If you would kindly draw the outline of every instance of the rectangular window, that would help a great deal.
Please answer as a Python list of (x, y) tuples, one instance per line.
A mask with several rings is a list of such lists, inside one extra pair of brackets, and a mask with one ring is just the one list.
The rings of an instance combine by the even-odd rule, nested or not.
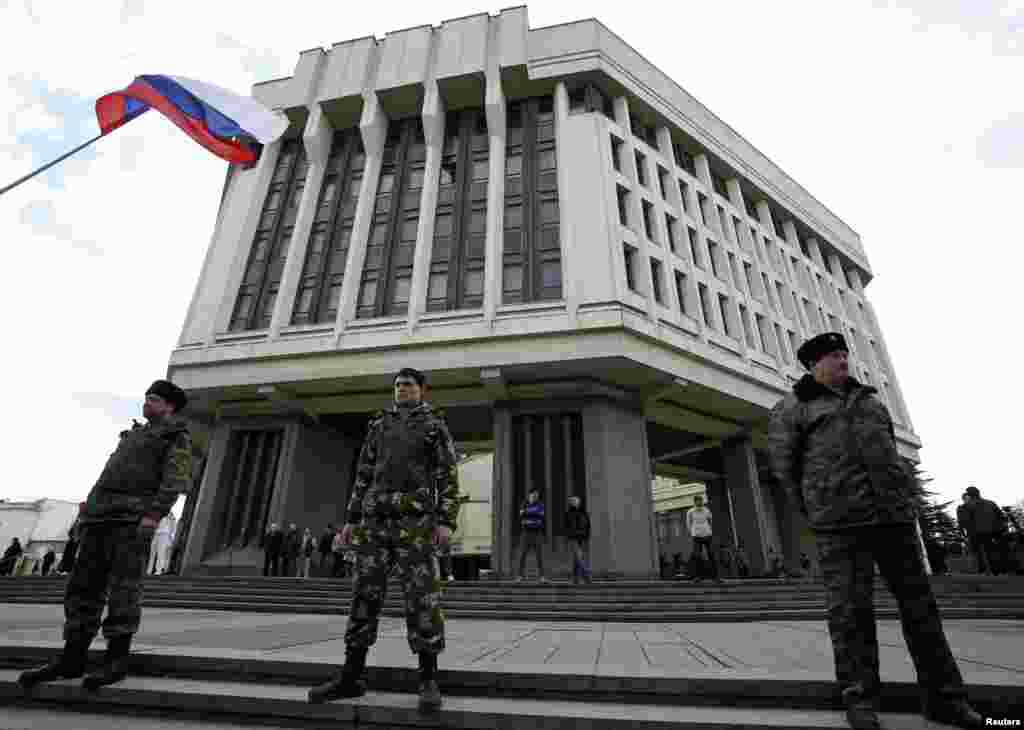
[(651, 147), (657, 149), (656, 131), (654, 127), (644, 124), (637, 116), (630, 114), (630, 125), (632, 133), (639, 139), (645, 142)]
[(623, 141), (614, 135), (610, 135), (613, 165), (615, 170), (621, 173), (622, 171), (622, 162), (621, 158), (623, 145)]
[(807, 259), (811, 258), (809, 251), (808, 245), (806, 239), (800, 237), (798, 239), (799, 247), (803, 255)]
[(707, 240), (707, 245), (711, 269), (713, 274), (716, 278), (720, 278), (718, 263), (718, 244), (711, 240)]
[(269, 328), (305, 183), (308, 167), (302, 139), (290, 139), (283, 143), (263, 206), (254, 239), (229, 325), (229, 331), (253, 330)]
[(729, 230), (726, 213), (723, 207), (719, 205), (717, 207), (722, 236), (727, 240), (733, 240)]
[[(483, 284), (486, 241), (486, 214), (489, 168), (489, 142), (484, 110), (479, 108), (447, 113), (436, 209), (434, 236), (428, 282), (427, 311), (440, 311), (481, 307), (483, 302)], [(543, 204), (540, 213), (542, 221), (553, 216), (557, 219), (557, 208), (549, 202)], [(521, 230), (522, 221), (512, 221)]]
[(764, 317), (760, 314), (755, 313), (755, 321), (758, 337), (763, 351), (767, 353), (772, 354), (769, 341), (766, 336), (765, 329), (767, 325)]
[(697, 231), (691, 227), (687, 225), (687, 233), (692, 262), (695, 267), (703, 268), (703, 259), (698, 254), (698, 240)]
[(768, 277), (763, 271), (761, 274), (764, 294), (764, 301), (774, 310), (777, 308), (772, 298), (772, 292)]
[(795, 332), (791, 330), (787, 330), (787, 335), (789, 342), (790, 347), (790, 351), (794, 356), (798, 349), (798, 346)]
[(758, 214), (756, 202), (751, 194), (744, 194), (743, 196), (745, 209), (749, 217), (755, 221), (761, 222)]
[(657, 169), (661, 198), (667, 202), (667, 186), (666, 181), (668, 177), (668, 172), (658, 164)]
[(646, 159), (645, 155), (638, 151), (635, 151), (635, 156), (637, 180), (640, 185), (644, 186), (648, 186), (648, 182), (646, 166)]
[(806, 323), (810, 332), (815, 333), (820, 332), (815, 323), (815, 315), (813, 307), (808, 299), (804, 298), (803, 301), (803, 305), (806, 318)]
[(653, 206), (648, 200), (642, 200), (642, 212), (645, 235), (650, 240), (656, 242), (652, 217), (653, 215)]
[(684, 314), (689, 314), (687, 309), (686, 288), (687, 283), (685, 274), (676, 270), (674, 272), (674, 280), (677, 297), (679, 304), (680, 312)]
[(722, 197), (728, 200), (729, 198), (726, 182), (724, 178), (713, 170), (710, 171), (713, 189)]
[(723, 325), (724, 332), (729, 336), (735, 336), (733, 332), (728, 311), (729, 302), (727, 296), (723, 294), (718, 294), (718, 299), (719, 311)]
[(781, 328), (776, 322), (773, 326), (776, 340), (777, 340), (779, 353), (787, 363), (791, 361), (785, 345), (785, 341), (783, 337)]
[(713, 328), (713, 321), (709, 307), (707, 286), (702, 283), (698, 282), (698, 293), (703, 321), (704, 325)]
[(677, 165), (688, 172), (691, 176), (696, 177), (694, 157), (679, 143), (673, 143), (673, 151), (674, 159)]
[(752, 265), (749, 262), (743, 261), (743, 268), (747, 286), (747, 290), (750, 297), (756, 297), (756, 290), (754, 286), (753, 273)]
[(749, 311), (745, 305), (741, 304), (739, 306), (740, 316), (745, 336), (747, 346), (753, 349), (756, 348), (756, 342), (754, 338), (749, 316)]
[(678, 184), (680, 195), (682, 208), (684, 212), (691, 213), (688, 192), (688, 186), (683, 180), (678, 180)]
[(562, 275), (554, 110), (553, 97), (543, 96), (509, 102), (507, 109), (505, 207), (521, 211), (518, 228), (505, 220), (502, 265), (503, 303), (558, 300), (562, 297)]
[(655, 301), (659, 304), (664, 305), (663, 287), (662, 278), (662, 266), (661, 262), (654, 258), (650, 258), (650, 263), (652, 282), (653, 294)]
[(365, 158), (360, 134), (357, 129), (348, 129), (334, 134), (306, 251), (304, 265), (297, 289), (291, 322), (297, 324), (332, 322), (336, 321), (354, 218), (362, 183)]
[(637, 249), (627, 244), (623, 244), (623, 250), (627, 287), (634, 292), (639, 293), (637, 286), (636, 273), (635, 269), (636, 265)]
[(776, 281), (776, 292), (781, 306), (783, 310), (788, 317), (792, 318), (793, 314), (789, 299), (785, 296), (784, 287), (781, 282)]
[(832, 265), (829, 259), (829, 254), (827, 249), (822, 246), (821, 250), (823, 265), (828, 274), (832, 275), (834, 274)]
[(614, 122), (614, 112), (612, 100), (597, 86), (593, 84), (587, 84), (573, 89), (569, 91), (570, 113), (575, 114), (593, 112), (600, 112)]
[(781, 213), (777, 210), (772, 216), (773, 227), (778, 238), (786, 241), (785, 230)]
[(628, 227), (629, 223), (628, 209), (629, 205), (629, 191), (625, 188), (621, 186), (617, 186), (616, 189), (618, 209), (620, 224)]
[(669, 248), (674, 254), (677, 250), (677, 220), (666, 212), (665, 219)]
[(390, 122), (383, 152), (382, 165), (362, 276), (356, 316), (360, 318), (405, 314), (408, 310), (414, 254), (420, 211), (420, 199), (423, 185), (426, 147), (421, 118), (418, 116)]
[(743, 291), (742, 282), (742, 278), (738, 262), (735, 256), (732, 252), (728, 252), (728, 258), (729, 266), (733, 279), (734, 285), (738, 291)]
[(703, 225), (707, 226), (707, 221), (705, 215), (705, 208), (707, 201), (707, 197), (703, 193), (698, 191), (697, 195), (698, 199), (698, 218)]

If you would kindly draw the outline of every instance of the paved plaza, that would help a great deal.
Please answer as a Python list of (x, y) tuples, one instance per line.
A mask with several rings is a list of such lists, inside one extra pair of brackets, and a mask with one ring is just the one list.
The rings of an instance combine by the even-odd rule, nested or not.
[[(799, 678), (830, 680), (834, 676), (831, 646), (824, 622), (779, 621), (742, 623), (618, 623), (505, 621), (448, 619), (447, 648), (441, 659), (441, 669), (459, 670), (644, 677)], [(183, 610), (146, 608), (135, 646), (139, 653), (338, 664), (343, 663), (345, 616)], [(946, 633), (968, 684), (1024, 684), (1024, 620), (946, 620)], [(59, 604), (0, 604), (0, 645), (60, 646), (63, 609)], [(897, 621), (879, 621), (880, 662), (883, 680), (913, 682), (915, 674)], [(370, 665), (415, 668), (418, 664), (406, 645), (404, 619), (386, 618), (381, 621), (380, 638), (370, 654)], [(104, 642), (98, 638), (93, 648), (103, 648)]]

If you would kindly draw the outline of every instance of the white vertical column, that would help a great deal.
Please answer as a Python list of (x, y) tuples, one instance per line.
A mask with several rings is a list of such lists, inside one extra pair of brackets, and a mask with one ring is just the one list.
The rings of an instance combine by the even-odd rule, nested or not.
[(573, 276), (575, 262), (572, 259), (574, 232), (570, 223), (572, 216), (572, 197), (569, 190), (569, 165), (572, 164), (566, 149), (566, 125), (569, 115), (569, 103), (567, 87), (563, 81), (558, 81), (555, 87), (553, 108), (555, 121), (556, 157), (559, 197), (559, 235), (561, 250), (561, 263), (562, 293), (566, 306), (570, 327), (575, 328), (577, 320), (577, 311), (579, 303)]
[(499, 72), (496, 63), (486, 74), (485, 107), (489, 140), (489, 159), (485, 269), (484, 313), (485, 321), (493, 326), (496, 310), (502, 301), (503, 281), (503, 242), (506, 140), (506, 105)]
[(420, 202), (420, 211), (415, 248), (408, 314), (408, 332), (412, 335), (420, 316), (426, 309), (427, 287), (432, 249), (438, 193), (440, 167), (444, 141), (445, 110), (436, 81), (430, 80), (425, 85), (426, 90), (422, 113), (422, 121), (426, 145), (424, 179)]
[(291, 241), (270, 324), (270, 338), (278, 337), (282, 327), (288, 324), (294, 304), (294, 298), (301, 275), (313, 222), (317, 212), (317, 204), (331, 148), (333, 130), (320, 104), (315, 103), (311, 109), (303, 135), (303, 141), (308, 164), (306, 180), (291, 238)]
[(382, 157), (387, 131), (388, 120), (374, 91), (364, 92), (364, 104), (359, 127), (363, 142), (365, 157), (364, 173), (354, 218), (349, 250), (341, 292), (335, 331), (339, 342), (347, 324), (355, 317), (369, 234), (374, 212), (376, 191), (382, 164)]
[[(228, 331), (238, 293), (262, 210), (284, 142), (283, 138), (264, 147), (256, 168), (246, 172), (236, 172), (236, 181), (242, 191), (248, 192), (245, 205), (238, 218), (225, 222), (222, 234), (227, 241), (233, 240), (234, 248), (230, 265), (227, 276), (223, 278), (224, 284), (223, 294), (217, 310), (217, 316), (209, 321), (209, 327), (204, 336), (204, 343), (208, 346), (215, 344), (217, 334)], [(217, 281), (216, 277), (211, 277), (211, 281)]]

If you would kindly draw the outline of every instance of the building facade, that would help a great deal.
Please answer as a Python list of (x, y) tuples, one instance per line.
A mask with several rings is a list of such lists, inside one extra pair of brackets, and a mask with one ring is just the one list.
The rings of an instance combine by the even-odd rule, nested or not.
[[(518, 508), (535, 486), (558, 515), (568, 496), (579, 494), (593, 519), (592, 563), (596, 575), (654, 576), (659, 566), (651, 483), (656, 474), (705, 484), (710, 504), (732, 506), (729, 539), (743, 542), (755, 572), (764, 568), (770, 548), (796, 561), (808, 534), (767, 470), (765, 434), (769, 410), (801, 373), (794, 352), (801, 340), (827, 329), (846, 333), (856, 376), (878, 387), (893, 414), (901, 453), (914, 460), (919, 448), (877, 320), (864, 289), (873, 276), (858, 234), (629, 45), (594, 19), (533, 30), (524, 6), (336, 44), (301, 53), (293, 76), (255, 85), (253, 97), (288, 116), (292, 127), (282, 140), (265, 148), (255, 169), (229, 172), (214, 232), (168, 375), (191, 394), (189, 413), (208, 446), (202, 480), (186, 511), (190, 523), (180, 565), (184, 571), (256, 571), (261, 534), (270, 521), (315, 524), (342, 521), (358, 449), (371, 413), (389, 403), (393, 372), (408, 365), (431, 373), (431, 400), (445, 408), (454, 433), (467, 454), (491, 454), (491, 569), (511, 574), (519, 537)], [(547, 533), (555, 570), (570, 569), (563, 524), (552, 518)]]
[(6, 549), (14, 538), (18, 538), (24, 550), (22, 564), (18, 570), (19, 574), (24, 570), (30, 572), (34, 563), (42, 560), (48, 550), (53, 549), (59, 560), (69, 539), (69, 531), (78, 517), (79, 503), (65, 500), (44, 498), (33, 500), (0, 500), (0, 549)]

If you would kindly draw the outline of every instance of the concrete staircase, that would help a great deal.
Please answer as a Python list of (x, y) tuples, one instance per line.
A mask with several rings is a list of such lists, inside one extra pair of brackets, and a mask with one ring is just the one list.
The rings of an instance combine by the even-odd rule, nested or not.
[[(662, 581), (613, 581), (575, 586), (563, 581), (544, 584), (532, 582), (483, 581), (449, 584), (444, 589), (444, 611), (452, 618), (527, 620), (714, 622), (766, 620), (822, 620), (825, 604), (824, 588), (816, 581), (761, 579), (698, 584)], [(153, 607), (288, 613), (345, 614), (351, 602), (351, 580), (244, 577), (187, 577), (163, 576), (147, 578), (144, 589), (144, 605)], [(1024, 618), (1024, 577), (943, 576), (932, 580), (944, 618)], [(0, 578), (0, 602), (35, 603), (61, 603), (66, 579), (59, 577)], [(876, 586), (876, 613), (881, 618), (897, 618), (895, 602), (881, 581)], [(397, 582), (390, 583), (384, 615), (402, 616), (401, 591)]]
[[(362, 698), (319, 705), (306, 703), (306, 689), (328, 677), (333, 667), (314, 662), (237, 659), (221, 656), (190, 656), (181, 652), (136, 654), (133, 674), (125, 682), (93, 694), (82, 691), (79, 681), (63, 681), (39, 686), (27, 696), (15, 682), (19, 670), (52, 657), (52, 649), (29, 647), (0, 647), (0, 702), (11, 707), (52, 709), (56, 720), (52, 727), (82, 727), (75, 713), (131, 714), (138, 727), (147, 727), (145, 718), (199, 719), (206, 723), (231, 723), (245, 727), (360, 728), (428, 727), (501, 730), (583, 728), (600, 730), (729, 728), (736, 730), (778, 728), (796, 730), (846, 727), (832, 681), (783, 677), (720, 678), (603, 676), (477, 671), (441, 671), (439, 678), (446, 695), (441, 714), (424, 718), (415, 711), (417, 678), (413, 669), (371, 666), (368, 671), (369, 693)], [(884, 726), (892, 730), (922, 730), (930, 726), (918, 715), (918, 697), (913, 684), (886, 683), (882, 704)], [(973, 704), (993, 717), (1016, 717), (1015, 708), (1024, 707), (1024, 688), (1007, 684), (970, 687)], [(91, 659), (98, 663), (102, 653), (94, 650)], [(33, 721), (32, 728), (48, 727)]]

